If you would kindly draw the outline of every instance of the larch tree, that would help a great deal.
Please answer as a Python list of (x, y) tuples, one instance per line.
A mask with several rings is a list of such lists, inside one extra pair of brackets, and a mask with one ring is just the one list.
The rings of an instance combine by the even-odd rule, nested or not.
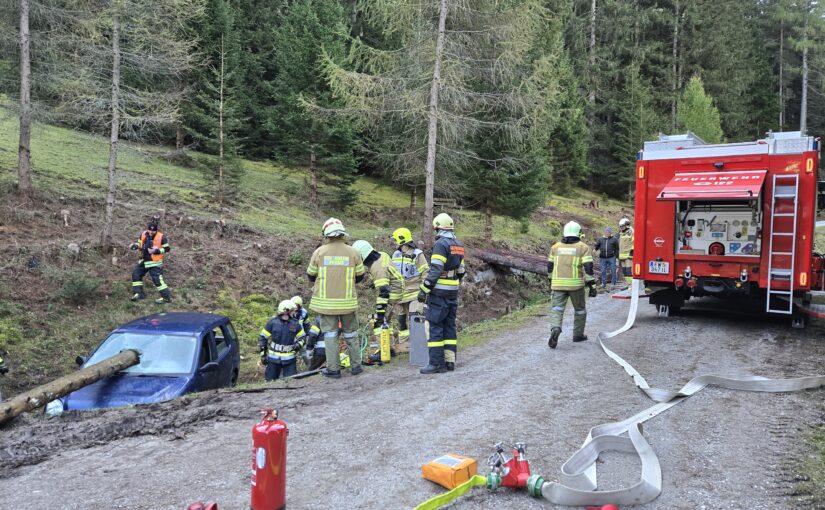
[(423, 226), (424, 242), (431, 242), (434, 191), (458, 197), (468, 194), (470, 183), (461, 177), (462, 172), (478, 165), (507, 159), (505, 155), (481, 155), (475, 143), (493, 132), (508, 144), (521, 143), (528, 134), (530, 125), (525, 87), (514, 85), (528, 45), (525, 40), (534, 37), (535, 27), (546, 18), (541, 3), (530, 0), (470, 3), (454, 0), (430, 0), (422, 2), (392, 0), (364, 4), (363, 17), (371, 26), (382, 28), (383, 47), (370, 46), (358, 39), (354, 39), (346, 62), (326, 58), (324, 69), (334, 94), (347, 104), (337, 114), (348, 114), (369, 131), (365, 151), (387, 169), (387, 174), (395, 181), (424, 183), (425, 208)]
[(31, 125), (32, 119), (31, 96), (31, 63), (29, 17), (30, 7), (29, 0), (20, 0), (19, 27), (20, 60), (19, 113), (19, 135), (18, 158), (18, 191), (24, 198), (28, 198), (32, 190), (30, 152)]
[(203, 160), (207, 181), (214, 184), (214, 194), (219, 209), (224, 207), (226, 199), (236, 196), (243, 169), (238, 153), (238, 132), (242, 123), (239, 114), (238, 96), (240, 92), (239, 68), (241, 47), (238, 33), (235, 29), (235, 15), (229, 0), (207, 0), (204, 15), (193, 20), (192, 31), (197, 37), (196, 53), (202, 64), (192, 72), (192, 92), (183, 106), (184, 116), (183, 124), (188, 137), (201, 149), (217, 156), (216, 160)]
[(691, 131), (708, 143), (722, 143), (723, 132), (721, 126), (720, 113), (714, 105), (713, 98), (706, 94), (701, 77), (693, 76), (680, 97), (677, 114), (677, 124), (679, 129)]
[(184, 36), (184, 29), (190, 17), (202, 14), (202, 0), (78, 0), (49, 10), (50, 37), (44, 44), (43, 53), (49, 60), (37, 79), (52, 99), (54, 118), (95, 131), (108, 130), (110, 139), (103, 227), (101, 234), (101, 246), (105, 253), (111, 249), (117, 186), (117, 164), (120, 139), (138, 139), (157, 139), (162, 128), (175, 125), (180, 115), (179, 107), (182, 97), (180, 85), (181, 76), (191, 68), (194, 43)]

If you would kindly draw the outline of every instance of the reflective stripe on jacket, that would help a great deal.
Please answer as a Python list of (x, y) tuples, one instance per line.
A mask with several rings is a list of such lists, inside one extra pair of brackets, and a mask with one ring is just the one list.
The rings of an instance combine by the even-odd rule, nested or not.
[(364, 275), (365, 271), (360, 254), (350, 246), (345, 243), (343, 237), (330, 239), (327, 243), (316, 249), (312, 256), (306, 273), (312, 277), (316, 277), (309, 309), (317, 313), (327, 315), (344, 315), (356, 312), (358, 306), (355, 285), (355, 277)]
[(410, 246), (406, 244), (394, 252), (392, 261), (394, 265), (404, 278), (404, 291), (400, 302), (405, 303), (415, 301), (417, 296), (422, 279), (422, 275), (426, 274), (429, 270), (429, 265), (422, 250)]
[(620, 231), (619, 240), (619, 260), (623, 260), (628, 259), (632, 256), (630, 252), (633, 250), (634, 240), (634, 230), (632, 227), (628, 227), (625, 231)]
[(369, 265), (369, 270), (373, 280), (373, 284), (376, 289), (383, 287), (389, 287), (389, 297), (382, 297), (380, 294), (376, 300), (376, 305), (387, 304), (390, 302), (399, 302), (403, 295), (405, 283), (401, 273), (397, 269), (390, 258), (389, 255), (383, 252), (379, 252), (379, 257)]
[[(169, 251), (169, 245), (164, 235), (159, 231), (155, 232), (150, 246), (145, 243), (149, 235), (149, 231), (145, 231), (140, 234), (138, 244), (138, 248), (141, 254), (141, 258), (144, 262), (144, 267), (148, 268), (162, 265), (164, 254)], [(152, 253), (150, 250), (159, 249), (160, 253), (156, 254)]]
[(463, 278), (465, 271), (464, 261), (465, 247), (454, 237), (441, 236), (436, 239), (431, 258), (429, 271), (420, 289), (426, 292), (431, 292), (435, 295), (452, 298), (457, 296), (461, 278)]
[(583, 288), (586, 282), (593, 279), (593, 276), (586, 274), (584, 264), (593, 263), (592, 249), (586, 244), (579, 241), (569, 244), (558, 242), (553, 245), (548, 256), (548, 260), (553, 263), (553, 267), (551, 276), (552, 280), (551, 290), (577, 290)]
[(266, 350), (266, 357), (268, 362), (283, 363), (290, 362), (295, 359), (299, 341), (306, 336), (300, 323), (295, 319), (291, 318), (285, 321), (279, 317), (273, 317), (260, 332), (259, 343), (259, 350)]

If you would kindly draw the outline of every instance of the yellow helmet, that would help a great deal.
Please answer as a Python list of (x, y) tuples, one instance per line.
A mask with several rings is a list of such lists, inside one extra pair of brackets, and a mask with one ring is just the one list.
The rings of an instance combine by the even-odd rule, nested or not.
[(323, 224), (322, 232), (325, 237), (335, 237), (339, 236), (346, 235), (345, 229), (342, 223), (339, 219), (335, 218), (330, 218)]
[(452, 218), (448, 214), (444, 213), (440, 213), (434, 218), (432, 223), (433, 227), (437, 230), (454, 230), (454, 222)]
[(278, 304), (277, 311), (278, 315), (284, 314), (297, 309), (297, 308), (294, 302), (290, 300), (283, 300)]
[(581, 226), (577, 223), (573, 221), (566, 223), (563, 229), (563, 233), (564, 237), (581, 237), (582, 231)]
[(410, 230), (404, 227), (396, 229), (391, 236), (395, 241), (398, 247), (412, 241), (412, 235)]
[(302, 307), (303, 305), (303, 301), (301, 297), (296, 295), (290, 299), (297, 307)]
[(350, 368), (351, 364), (350, 358), (347, 354), (343, 352), (339, 354), (340, 364), (341, 368)]

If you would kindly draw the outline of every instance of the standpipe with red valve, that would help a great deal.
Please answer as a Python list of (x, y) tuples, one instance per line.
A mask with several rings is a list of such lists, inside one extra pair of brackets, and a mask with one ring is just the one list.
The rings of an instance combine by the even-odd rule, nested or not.
[(531, 475), (530, 470), (529, 462), (526, 457), (526, 443), (518, 442), (513, 445), (513, 453), (511, 458), (507, 457), (501, 442), (494, 445), (494, 453), (488, 457), (488, 465), (491, 470), (487, 477), (487, 488), (491, 490), (495, 490), (499, 487), (506, 487), (516, 489), (522, 489), (527, 487), (527, 481)]

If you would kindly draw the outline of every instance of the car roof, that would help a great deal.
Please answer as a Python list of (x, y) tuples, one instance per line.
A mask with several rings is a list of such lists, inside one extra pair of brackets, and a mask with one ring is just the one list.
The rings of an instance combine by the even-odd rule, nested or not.
[(167, 313), (158, 313), (136, 319), (115, 329), (118, 332), (125, 332), (129, 331), (138, 332), (191, 334), (198, 334), (228, 321), (227, 317), (218, 314), (189, 312), (171, 312)]

